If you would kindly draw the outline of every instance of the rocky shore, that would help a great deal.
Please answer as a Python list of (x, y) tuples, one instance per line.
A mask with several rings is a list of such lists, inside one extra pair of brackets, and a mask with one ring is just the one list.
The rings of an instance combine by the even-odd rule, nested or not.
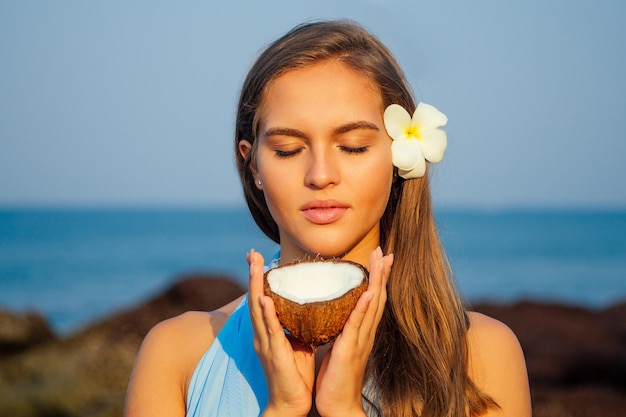
[[(212, 310), (239, 296), (244, 290), (227, 277), (197, 275), (184, 277), (162, 294), (133, 309), (121, 312), (86, 327), (67, 337), (60, 338), (53, 334), (43, 317), (35, 313), (17, 315), (7, 311), (0, 311), (0, 417), (106, 417), (121, 416), (126, 387), (137, 350), (145, 334), (157, 322), (189, 310)], [(504, 322), (512, 328), (518, 336), (526, 355), (533, 400), (533, 416), (541, 417), (623, 416), (626, 409), (626, 302), (600, 311), (594, 311), (572, 306), (531, 302), (507, 305), (489, 304), (472, 305), (472, 309), (483, 312)]]

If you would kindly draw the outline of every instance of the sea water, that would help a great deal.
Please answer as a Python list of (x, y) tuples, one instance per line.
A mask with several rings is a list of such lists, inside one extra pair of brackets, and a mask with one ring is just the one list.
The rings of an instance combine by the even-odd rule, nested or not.
[[(144, 301), (162, 291), (183, 275), (193, 273), (214, 273), (231, 277), (245, 288), (247, 280), (246, 252), (253, 247), (269, 259), (278, 248), (259, 231), (245, 209), (217, 209), (179, 210), (10, 209), (0, 209), (0, 308), (18, 311), (37, 310), (44, 314), (59, 333), (68, 333), (93, 320)], [(485, 301), (510, 302), (523, 299), (560, 302), (600, 308), (626, 299), (626, 211), (513, 211), (493, 212), (450, 210), (438, 211), (437, 223), (462, 295), (471, 302)]]

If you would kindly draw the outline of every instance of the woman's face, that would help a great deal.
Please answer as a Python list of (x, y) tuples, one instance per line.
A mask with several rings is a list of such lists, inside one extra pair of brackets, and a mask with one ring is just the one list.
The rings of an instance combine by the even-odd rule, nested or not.
[[(339, 62), (328, 61), (288, 72), (276, 79), (265, 94), (258, 130), (257, 158), (253, 171), (259, 188), (263, 190), (268, 207), (279, 228), (281, 248), (281, 262), (288, 262), (305, 256), (342, 257), (366, 264), (369, 253), (379, 245), (379, 221), (386, 207), (393, 178), (390, 141), (383, 124), (383, 106), (380, 92), (369, 79)], [(250, 151), (250, 144), (244, 140), (239, 147), (244, 154)]]

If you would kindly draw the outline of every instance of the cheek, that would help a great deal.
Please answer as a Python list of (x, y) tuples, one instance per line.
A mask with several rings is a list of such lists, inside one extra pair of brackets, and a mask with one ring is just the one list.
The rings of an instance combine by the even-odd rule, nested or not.
[(386, 185), (390, 186), (393, 179), (393, 172), (394, 168), (392, 162), (391, 151), (390, 147), (377, 153), (375, 158), (370, 159), (368, 164), (362, 165), (359, 169), (362, 175), (374, 184), (385, 186)]
[(292, 198), (294, 188), (293, 184), (295, 176), (293, 170), (285, 169), (283, 164), (277, 164), (267, 160), (260, 154), (257, 165), (259, 177), (262, 181), (262, 189), (266, 203), (273, 217), (276, 219), (281, 210), (285, 210)]
[(361, 195), (365, 204), (369, 206), (372, 210), (377, 212), (384, 211), (388, 200), (393, 181), (393, 166), (391, 162), (391, 154), (387, 156), (384, 152), (380, 157), (373, 160), (368, 164), (353, 171), (354, 184), (352, 186), (361, 189)]
[(285, 207), (285, 206), (290, 200), (289, 196), (290, 194), (289, 189), (278, 184), (276, 182), (264, 183), (263, 187), (263, 191), (265, 198), (266, 204), (274, 216), (275, 212), (280, 209)]
[(393, 182), (393, 173), (391, 169), (378, 177), (371, 179), (370, 194), (371, 203), (370, 203), (372, 207), (378, 207), (379, 211), (383, 211), (387, 205)]
[(284, 171), (286, 171), (283, 164), (276, 163), (273, 152), (263, 146), (259, 146), (256, 158), (256, 167), (259, 177), (263, 183), (263, 190), (265, 191), (267, 187), (272, 187), (272, 184), (281, 179)]

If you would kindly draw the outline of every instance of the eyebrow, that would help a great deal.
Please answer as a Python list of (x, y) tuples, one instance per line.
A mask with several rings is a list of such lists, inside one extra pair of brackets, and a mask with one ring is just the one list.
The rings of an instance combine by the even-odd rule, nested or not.
[(305, 134), (299, 130), (290, 128), (285, 128), (278, 127), (274, 128), (269, 128), (264, 134), (264, 136), (286, 136), (302, 138), (306, 138)]
[(364, 121), (358, 121), (350, 123), (338, 127), (334, 131), (335, 134), (340, 134), (350, 132), (350, 131), (362, 129), (378, 131), (381, 130), (376, 125), (370, 122)]
[[(370, 122), (364, 121), (357, 121), (342, 125), (338, 127), (333, 130), (333, 134), (341, 134), (349, 132), (355, 130), (364, 129), (369, 130), (380, 131), (379, 127), (374, 124)], [(301, 138), (307, 138), (307, 135), (303, 132), (297, 129), (289, 128), (275, 127), (277, 128), (271, 128), (266, 131), (264, 136), (289, 136)]]

